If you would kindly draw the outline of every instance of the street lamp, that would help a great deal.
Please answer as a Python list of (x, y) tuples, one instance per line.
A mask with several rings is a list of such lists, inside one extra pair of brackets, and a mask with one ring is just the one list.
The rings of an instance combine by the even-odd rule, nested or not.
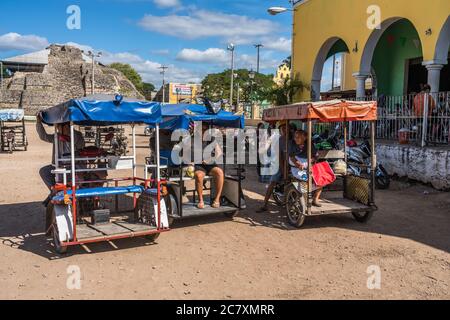
[[(290, 9), (285, 7), (277, 6), (273, 6), (275, 7), (271, 7), (268, 9), (268, 13), (273, 16), (290, 11), (293, 12), (292, 34), (291, 49), (291, 61), (294, 61), (294, 48), (295, 28), (295, 16), (296, 8)], [(298, 0), (289, 0), (289, 3), (293, 6), (299, 2)], [(293, 71), (292, 62), (291, 65), (291, 79), (293, 79)]]
[(227, 50), (231, 52), (231, 77), (230, 96), (230, 105), (232, 108), (233, 104), (233, 98), (234, 80), (234, 57), (235, 45), (232, 43), (231, 43), (227, 46)]
[(283, 13), (290, 10), (290, 9), (283, 7), (270, 7), (268, 10), (268, 12), (269, 14), (274, 16), (279, 14), (282, 13)]
[(92, 51), (88, 51), (87, 54), (85, 51), (81, 51), (85, 54), (92, 59), (92, 67), (91, 86), (91, 94), (94, 95), (95, 91), (95, 59), (97, 56), (97, 58), (102, 56), (102, 52), (100, 52), (96, 53)]

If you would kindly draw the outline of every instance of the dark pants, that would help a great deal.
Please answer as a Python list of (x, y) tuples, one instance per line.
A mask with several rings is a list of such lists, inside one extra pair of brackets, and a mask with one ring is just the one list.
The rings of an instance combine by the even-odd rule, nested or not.
[(39, 174), (41, 178), (49, 190), (55, 185), (55, 177), (53, 173), (50, 171), (54, 170), (54, 166), (52, 165), (48, 165), (43, 167), (39, 170)]

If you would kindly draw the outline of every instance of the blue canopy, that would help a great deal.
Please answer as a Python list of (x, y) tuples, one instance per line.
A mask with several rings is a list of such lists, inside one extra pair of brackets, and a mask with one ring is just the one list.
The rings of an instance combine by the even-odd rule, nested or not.
[(173, 130), (180, 129), (189, 129), (190, 122), (199, 121), (206, 122), (214, 126), (230, 128), (244, 128), (245, 124), (245, 120), (244, 115), (236, 115), (231, 112), (221, 110), (216, 114), (209, 112), (206, 106), (194, 104), (170, 104), (161, 106), (162, 112), (163, 120), (160, 126), (161, 129)]
[(92, 96), (79, 99), (73, 99), (61, 104), (43, 111), (42, 116), (43, 122), (50, 125), (72, 122), (78, 125), (86, 125), (84, 126), (94, 125), (105, 126), (119, 124), (136, 123), (153, 124), (160, 123), (162, 119), (161, 114), (161, 103), (124, 99), (120, 101), (112, 96)]

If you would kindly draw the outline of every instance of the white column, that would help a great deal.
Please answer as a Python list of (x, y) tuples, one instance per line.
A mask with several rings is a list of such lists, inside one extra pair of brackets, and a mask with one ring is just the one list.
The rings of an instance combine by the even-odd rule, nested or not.
[(356, 98), (358, 99), (367, 97), (366, 96), (365, 82), (370, 75), (365, 73), (354, 73), (353, 76), (355, 78), (356, 82)]
[(312, 80), (311, 83), (311, 97), (313, 101), (319, 101), (320, 99), (320, 91), (321, 81), (319, 80)]
[(440, 84), (440, 77), (441, 71), (444, 66), (445, 63), (436, 63), (436, 61), (426, 61), (428, 62), (423, 62), (423, 65), (427, 68), (428, 72), (428, 83), (431, 87), (431, 93), (435, 93), (439, 92)]

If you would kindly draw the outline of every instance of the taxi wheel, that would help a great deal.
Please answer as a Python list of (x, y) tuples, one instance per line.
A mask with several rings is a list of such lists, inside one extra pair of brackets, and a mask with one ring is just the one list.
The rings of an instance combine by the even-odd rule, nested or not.
[(153, 233), (155, 234), (151, 234), (144, 237), (151, 242), (154, 242), (159, 238), (160, 234), (161, 233)]
[(59, 238), (59, 236), (56, 224), (55, 222), (53, 229), (53, 242), (55, 249), (55, 251), (59, 254), (66, 254), (67, 252), (67, 246), (63, 246), (60, 241)]
[(304, 196), (292, 185), (288, 190), (286, 196), (286, 210), (288, 219), (290, 224), (296, 228), (300, 228), (304, 223), (306, 211), (306, 202)]
[(237, 210), (233, 212), (225, 212), (224, 215), (228, 218), (232, 219), (238, 215), (239, 214), (239, 210)]
[(369, 221), (372, 217), (374, 212), (372, 211), (367, 211), (365, 212), (353, 212), (352, 214), (356, 221), (360, 222), (361, 223), (365, 223)]

